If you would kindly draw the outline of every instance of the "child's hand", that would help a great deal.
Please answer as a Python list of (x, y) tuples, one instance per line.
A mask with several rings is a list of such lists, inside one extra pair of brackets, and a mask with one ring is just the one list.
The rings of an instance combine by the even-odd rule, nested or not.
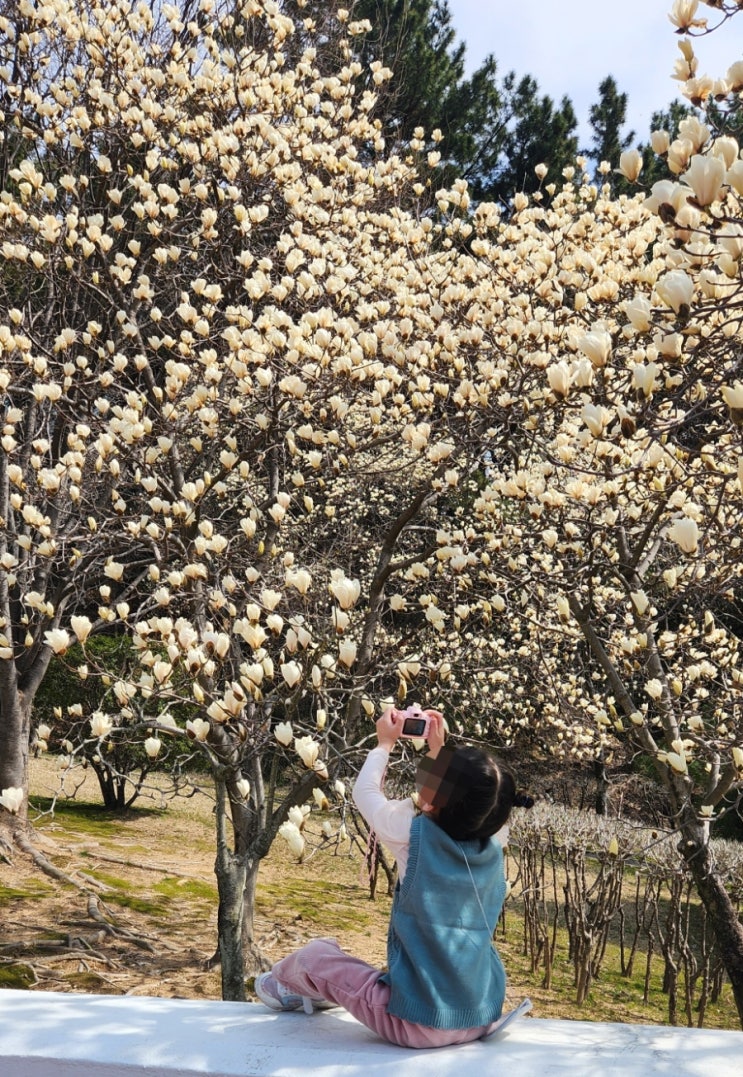
[(444, 744), (448, 729), (443, 714), (437, 710), (428, 709), (424, 712), (429, 716), (431, 720), (428, 737), (428, 755), (435, 758)]
[(376, 726), (379, 747), (384, 747), (388, 752), (392, 749), (402, 733), (403, 719), (401, 713), (396, 710), (392, 707), (388, 707), (377, 721)]

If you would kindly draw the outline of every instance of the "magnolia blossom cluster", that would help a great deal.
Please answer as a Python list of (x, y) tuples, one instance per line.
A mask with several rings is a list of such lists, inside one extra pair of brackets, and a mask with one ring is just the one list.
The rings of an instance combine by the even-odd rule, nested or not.
[[(278, 832), (285, 842), (291, 855), (301, 860), (305, 853), (309, 831), (307, 824), (311, 817), (312, 805), (308, 804), (294, 805), (288, 809), (286, 820), (280, 826)], [(325, 818), (320, 827), (319, 835), (315, 832), (311, 835), (314, 840), (321, 836), (321, 840), (328, 841), (332, 839), (342, 843), (348, 838), (345, 822), (341, 822), (336, 830), (329, 818)], [(319, 813), (326, 814), (331, 810), (331, 804), (323, 790), (315, 787), (312, 798)], [(345, 784), (337, 779), (334, 786), (334, 794), (342, 806), (345, 800)]]
[[(541, 749), (590, 757), (634, 734), (663, 766), (732, 756), (742, 739), (729, 694), (737, 689), (737, 643), (711, 602), (736, 590), (741, 511), (741, 376), (731, 357), (738, 320), (740, 149), (696, 120), (683, 120), (677, 146), (655, 139), (673, 174), (647, 197), (617, 198), (590, 178), (582, 158), (539, 198), (517, 197), (509, 213), (487, 203), (473, 208), (465, 181), (435, 190), (436, 218), (415, 206), (426, 191), (413, 170), (424, 132), (407, 159), (386, 154), (349, 37), (336, 73), (327, 73), (293, 22), (273, 5), (201, 5), (208, 17), (186, 27), (194, 50), (184, 49), (178, 4), (163, 9), (157, 35), (145, 10), (57, 1), (24, 10), (24, 82), (3, 65), (11, 124), (25, 140), (0, 199), (0, 249), (14, 287), (0, 322), (0, 382), (6, 402), (0, 441), (8, 482), (8, 539), (0, 550), (0, 568), (15, 603), (0, 612), (0, 660), (17, 661), (46, 647), (85, 677), (102, 676), (112, 702), (90, 717), (89, 735), (107, 741), (117, 720), (141, 722), (147, 757), (161, 757), (165, 706), (184, 708), (177, 725), (200, 749), (236, 755), (257, 746), (286, 748), (303, 775), (329, 773), (328, 733), (349, 716), (363, 730), (385, 695), (446, 703), (451, 719), (510, 745), (527, 731)], [(114, 675), (95, 657), (92, 638), (103, 629), (131, 640), (131, 662)], [(586, 648), (595, 632), (627, 692), (607, 683)], [(239, 19), (258, 19), (270, 47), (255, 53)], [(22, 294), (37, 295), (40, 279), (50, 300), (47, 319)], [(80, 66), (89, 74), (85, 101), (74, 92)], [(53, 592), (55, 573), (70, 586)]]
[[(717, 28), (739, 11), (741, 6), (736, 0), (701, 0), (704, 6), (700, 7), (700, 0), (675, 0), (669, 17), (677, 32), (688, 34), (678, 43), (682, 56), (676, 63), (673, 77), (681, 83), (682, 92), (695, 105), (700, 106), (715, 102), (724, 102), (743, 88), (743, 62), (736, 60), (722, 77), (715, 77), (698, 72), (698, 61), (693, 49), (693, 37)], [(715, 9), (715, 16), (705, 12), (705, 7)]]

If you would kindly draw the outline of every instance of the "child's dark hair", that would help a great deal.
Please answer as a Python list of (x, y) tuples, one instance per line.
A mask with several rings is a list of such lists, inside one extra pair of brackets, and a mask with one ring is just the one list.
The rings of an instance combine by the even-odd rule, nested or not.
[(444, 803), (439, 806), (436, 815), (436, 822), (454, 840), (487, 839), (503, 827), (509, 818), (513, 806), (529, 807), (534, 803), (530, 797), (517, 793), (514, 775), (506, 766), (476, 747), (464, 746), (453, 750), (445, 775), (450, 792)]

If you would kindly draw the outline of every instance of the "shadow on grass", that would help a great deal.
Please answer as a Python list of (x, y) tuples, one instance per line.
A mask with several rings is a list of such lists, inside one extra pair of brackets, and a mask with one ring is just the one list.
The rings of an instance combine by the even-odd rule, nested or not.
[(129, 825), (134, 825), (147, 818), (160, 817), (164, 814), (165, 808), (134, 806), (123, 812), (115, 812), (100, 804), (74, 800), (30, 795), (29, 805), (37, 815), (31, 817), (35, 828), (42, 829), (58, 820), (66, 830), (80, 834), (88, 834), (99, 837), (114, 837)]

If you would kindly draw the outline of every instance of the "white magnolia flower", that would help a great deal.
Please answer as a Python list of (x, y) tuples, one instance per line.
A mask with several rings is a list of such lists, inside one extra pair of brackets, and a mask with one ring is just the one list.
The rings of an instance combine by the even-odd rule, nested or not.
[(698, 526), (696, 522), (688, 517), (684, 516), (675, 519), (673, 523), (668, 530), (668, 538), (681, 548), (686, 553), (693, 553), (697, 550), (700, 535)]
[(445, 626), (446, 616), (438, 607), (431, 604), (426, 607), (425, 616), (427, 621), (440, 631), (443, 631)]
[(570, 618), (570, 607), (568, 599), (563, 595), (558, 595), (555, 600), (558, 615), (564, 622)]
[(210, 729), (210, 723), (200, 718), (186, 721), (186, 732), (194, 739), (202, 742), (206, 740)]
[(666, 753), (666, 761), (671, 768), (677, 773), (684, 774), (688, 773), (687, 761), (685, 755), (680, 753), (671, 751), (671, 752)]
[(282, 676), (287, 685), (292, 688), (300, 681), (302, 674), (301, 666), (296, 662), (291, 661), (287, 663), (282, 664), (280, 668)]
[(694, 285), (692, 280), (685, 271), (680, 269), (671, 271), (659, 279), (656, 284), (656, 290), (661, 301), (678, 313), (684, 308), (688, 308), (693, 300), (694, 290)]
[(306, 805), (292, 805), (288, 811), (288, 819), (301, 831), (304, 825), (306, 817), (310, 814), (310, 806), (305, 804)]
[(155, 759), (160, 751), (162, 743), (160, 739), (154, 736), (146, 738), (144, 745), (145, 751), (150, 759)]
[(303, 737), (294, 739), (294, 748), (304, 764), (309, 769), (314, 769), (318, 761), (320, 749), (320, 744), (314, 740), (311, 736), (308, 735)]
[(660, 155), (667, 153), (671, 143), (670, 133), (666, 130), (662, 129), (651, 132), (651, 146), (655, 154)]
[(329, 810), (330, 804), (326, 795), (322, 790), (316, 787), (312, 790), (313, 797), (318, 808), (322, 811)]
[(285, 821), (279, 828), (278, 833), (288, 844), (291, 852), (297, 857), (301, 857), (304, 851), (305, 845), (304, 839), (297, 826), (292, 821)]
[(699, 0), (675, 0), (672, 10), (668, 17), (673, 24), (678, 30), (687, 31), (691, 28), (705, 28), (707, 20), (703, 18), (696, 18)]
[(285, 576), (286, 585), (293, 587), (302, 595), (306, 595), (312, 583), (312, 578), (310, 573), (305, 569), (288, 569)]
[(588, 428), (591, 434), (595, 437), (600, 437), (611, 419), (611, 412), (601, 405), (585, 404), (581, 412), (581, 418)]
[(109, 734), (113, 727), (113, 721), (110, 715), (97, 711), (91, 716), (90, 723), (91, 733), (93, 737), (102, 738)]
[(236, 783), (236, 787), (239, 794), (244, 800), (247, 800), (250, 794), (251, 786), (249, 781), (244, 778), (239, 778)]
[(357, 647), (356, 643), (347, 639), (341, 642), (339, 648), (339, 659), (342, 664), (349, 668), (352, 666), (356, 659), (357, 651)]
[(636, 592), (631, 592), (630, 596), (637, 612), (642, 616), (647, 610), (649, 606), (649, 600), (644, 591), (638, 591)]
[(24, 799), (23, 789), (20, 787), (10, 787), (3, 789), (0, 793), (0, 805), (13, 815), (17, 813)]
[(620, 155), (619, 170), (628, 181), (634, 183), (638, 178), (643, 166), (643, 159), (641, 153), (636, 149), (631, 149), (624, 152)]
[(689, 185), (693, 189), (696, 200), (700, 206), (706, 206), (719, 199), (725, 178), (726, 166), (723, 157), (695, 154), (691, 159), (689, 169), (682, 177)]
[(549, 386), (552, 391), (559, 396), (566, 397), (569, 393), (571, 381), (571, 369), (565, 361), (561, 361), (548, 367), (546, 373)]
[(261, 591), (260, 600), (263, 606), (270, 611), (273, 611), (281, 600), (282, 596), (281, 592), (276, 591), (272, 589), (266, 588)]
[(661, 698), (663, 691), (662, 683), (656, 679), (652, 679), (645, 683), (645, 690), (652, 699), (657, 700)]
[(347, 610), (353, 607), (359, 598), (360, 592), (360, 581), (346, 578), (342, 570), (334, 570), (331, 574), (331, 581), (329, 585), (329, 589), (342, 609)]
[(45, 632), (44, 637), (44, 643), (56, 654), (63, 655), (69, 647), (71, 641), (69, 635), (65, 629), (57, 628)]
[(649, 330), (652, 324), (651, 319), (651, 313), (652, 309), (649, 300), (644, 295), (636, 295), (633, 299), (626, 302), (624, 306), (624, 310), (633, 329), (639, 332), (644, 332)]
[(92, 624), (88, 618), (84, 616), (71, 616), (71, 627), (80, 643), (84, 643), (87, 639), (92, 629)]
[(284, 746), (288, 746), (293, 741), (293, 729), (290, 722), (284, 722), (276, 725), (274, 731), (274, 735), (277, 741)]
[(601, 326), (596, 326), (578, 340), (578, 346), (580, 350), (591, 362), (596, 367), (604, 367), (611, 353), (612, 349), (612, 341), (610, 333)]
[(743, 383), (736, 380), (732, 386), (724, 386), (721, 391), (723, 399), (731, 411), (739, 411), (743, 410)]
[(658, 380), (661, 373), (661, 369), (659, 365), (653, 362), (645, 364), (637, 364), (632, 368), (633, 382), (633, 386), (643, 393), (644, 397), (650, 397), (658, 385)]

